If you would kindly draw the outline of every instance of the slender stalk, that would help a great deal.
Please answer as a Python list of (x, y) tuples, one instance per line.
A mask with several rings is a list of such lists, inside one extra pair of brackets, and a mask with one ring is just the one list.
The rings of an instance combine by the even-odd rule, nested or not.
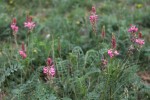
[(54, 61), (55, 59), (55, 54), (54, 41), (54, 36), (52, 34), (52, 54)]
[(18, 48), (17, 37), (16, 33), (15, 35), (14, 33), (14, 40), (17, 50)]

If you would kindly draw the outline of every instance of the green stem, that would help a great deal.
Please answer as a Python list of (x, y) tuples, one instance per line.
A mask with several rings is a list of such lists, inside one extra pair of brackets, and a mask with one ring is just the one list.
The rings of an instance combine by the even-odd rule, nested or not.
[(14, 39), (16, 46), (17, 50), (18, 48), (17, 37), (15, 33), (14, 38)]

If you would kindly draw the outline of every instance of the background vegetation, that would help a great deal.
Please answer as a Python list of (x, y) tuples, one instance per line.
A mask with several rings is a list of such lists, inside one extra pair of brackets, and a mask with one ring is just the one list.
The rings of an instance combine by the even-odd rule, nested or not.
[[(142, 72), (146, 72), (146, 80), (150, 82), (150, 75), (148, 70), (150, 70), (150, 4), (150, 0), (0, 0), (0, 73), (0, 99), (5, 100), (150, 100), (150, 87), (149, 83), (142, 80), (143, 75)], [(127, 56), (128, 47), (130, 46), (129, 35), (127, 31), (131, 24), (136, 25), (142, 33), (146, 44), (140, 49), (136, 50), (132, 56)], [(17, 38), (20, 50), (22, 41), (28, 43), (27, 52), (27, 59), (22, 60), (15, 45), (14, 40), (10, 26), (11, 22), (14, 17), (17, 19), (17, 24), (19, 27)], [(46, 59), (49, 57), (53, 58), (57, 73), (53, 81), (46, 81), (42, 70), (46, 63)], [(98, 13), (97, 36), (94, 36), (89, 19), (91, 9), (94, 4)], [(112, 59), (111, 60), (107, 54), (107, 50), (111, 47), (111, 35), (113, 32), (117, 40), (117, 49), (120, 53), (119, 56)], [(26, 39), (27, 30), (23, 25), (27, 15), (31, 15), (36, 23), (36, 26), (30, 35), (30, 40)], [(108, 64), (106, 69), (102, 71), (101, 59), (105, 56), (108, 60)], [(106, 39), (101, 38), (102, 26), (105, 26), (106, 34)]]

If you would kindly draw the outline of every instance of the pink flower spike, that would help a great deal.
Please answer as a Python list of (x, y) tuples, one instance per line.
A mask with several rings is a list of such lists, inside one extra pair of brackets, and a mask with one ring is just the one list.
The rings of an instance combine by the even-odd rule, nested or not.
[(92, 6), (91, 14), (95, 15), (96, 14), (96, 10), (95, 6)]
[(47, 58), (47, 62), (46, 60), (47, 66), (50, 66), (52, 63), (52, 59), (51, 58)]
[(131, 26), (128, 30), (128, 32), (130, 32), (134, 33), (138, 31), (138, 28), (136, 26), (132, 25)]
[(16, 18), (13, 18), (11, 25), (11, 29), (13, 30), (13, 34), (16, 34), (18, 31), (18, 26), (16, 25), (17, 23)]
[(16, 18), (13, 18), (12, 23), (14, 25), (16, 25), (17, 22)]
[(102, 38), (104, 38), (106, 33), (105, 32), (105, 25), (104, 27), (103, 25), (101, 34)]
[(13, 32), (17, 33), (18, 31), (18, 26), (14, 25), (16, 24), (11, 24), (11, 28), (13, 31)]
[(96, 14), (96, 9), (93, 5), (91, 12), (91, 14), (89, 18), (91, 23), (94, 24), (97, 22), (98, 18), (98, 16)]
[(24, 51), (20, 50), (19, 52), (20, 56), (24, 59), (27, 57), (26, 53)]
[(35, 23), (33, 22), (24, 22), (24, 27), (26, 27), (30, 30), (31, 30), (35, 27)]
[(43, 68), (43, 73), (46, 74), (47, 78), (50, 79), (50, 78), (55, 76), (56, 73), (55, 68), (53, 63), (52, 65), (52, 59), (51, 58), (47, 58), (46, 65), (47, 63), (47, 66)]
[(24, 27), (29, 28), (27, 29), (31, 30), (35, 27), (35, 23), (32, 21), (32, 17), (31, 16), (27, 16), (26, 21), (25, 23), (24, 21)]
[(108, 55), (112, 58), (114, 55), (111, 48), (110, 50), (109, 48), (108, 53)]
[(145, 44), (145, 41), (142, 39), (136, 39), (135, 42), (140, 45), (141, 45), (141, 46)]
[(116, 47), (116, 39), (114, 35), (112, 35), (111, 44), (113, 49), (117, 48)]

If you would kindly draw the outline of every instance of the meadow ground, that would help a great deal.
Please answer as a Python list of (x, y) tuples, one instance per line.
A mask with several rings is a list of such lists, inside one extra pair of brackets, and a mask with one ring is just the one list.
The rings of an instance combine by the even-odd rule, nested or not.
[(150, 0), (0, 0), (0, 100), (149, 100), (150, 98), (150, 16)]

